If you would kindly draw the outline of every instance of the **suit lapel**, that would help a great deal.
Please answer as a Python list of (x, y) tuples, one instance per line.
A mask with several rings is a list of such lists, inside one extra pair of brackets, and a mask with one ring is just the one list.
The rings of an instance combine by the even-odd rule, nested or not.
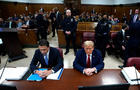
[(83, 58), (80, 58), (84, 60), (83, 61), (86, 68), (86, 59), (87, 61), (85, 50), (83, 48), (84, 51)]
[(93, 50), (92, 55), (92, 66), (91, 64), (92, 68), (96, 60), (95, 59), (95, 50)]

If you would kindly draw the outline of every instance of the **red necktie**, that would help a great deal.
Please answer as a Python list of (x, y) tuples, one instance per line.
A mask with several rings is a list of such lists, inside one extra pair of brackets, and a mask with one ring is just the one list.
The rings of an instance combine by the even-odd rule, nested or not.
[(87, 66), (87, 68), (90, 68), (90, 55), (88, 55)]

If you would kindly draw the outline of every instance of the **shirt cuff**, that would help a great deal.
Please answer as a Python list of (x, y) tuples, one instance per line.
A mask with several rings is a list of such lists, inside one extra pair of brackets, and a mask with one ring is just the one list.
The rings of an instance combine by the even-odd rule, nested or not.
[(97, 73), (97, 70), (94, 66), (95, 70), (94, 72)]
[(52, 70), (51, 69), (52, 73), (56, 73), (54, 72), (56, 71)]

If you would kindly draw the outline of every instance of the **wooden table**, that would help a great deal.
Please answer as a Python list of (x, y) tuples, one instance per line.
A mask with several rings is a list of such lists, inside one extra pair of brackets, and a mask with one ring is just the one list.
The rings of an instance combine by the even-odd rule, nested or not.
[[(91, 86), (100, 85), (115, 84), (126, 83), (126, 81), (122, 75), (120, 71), (120, 69), (105, 69), (96, 74), (95, 74), (92, 76), (88, 76), (84, 75), (78, 71), (77, 71), (73, 69), (64, 69), (63, 73), (60, 79), (61, 80), (48, 80), (44, 79), (44, 80), (39, 82), (31, 81), (22, 80), (20, 81), (4, 81), (4, 84), (13, 85), (15, 85), (16, 86), (18, 90), (78, 90), (78, 86)], [(129, 90), (140, 90), (140, 87), (138, 86), (130, 86)]]

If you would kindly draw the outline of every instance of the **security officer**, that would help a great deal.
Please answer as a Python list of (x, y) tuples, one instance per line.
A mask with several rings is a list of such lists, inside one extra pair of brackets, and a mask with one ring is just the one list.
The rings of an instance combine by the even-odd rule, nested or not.
[(96, 40), (95, 44), (95, 48), (99, 49), (101, 51), (103, 59), (104, 59), (105, 55), (106, 47), (109, 42), (110, 38), (109, 39), (110, 28), (111, 30), (111, 25), (107, 18), (107, 14), (104, 14), (103, 17), (98, 23), (97, 27), (95, 29), (95, 40)]
[(63, 21), (62, 27), (64, 31), (66, 43), (66, 52), (64, 53), (65, 55), (69, 53), (70, 42), (72, 39), (72, 43), (74, 50), (74, 54), (76, 54), (76, 50), (77, 52), (75, 42), (76, 38), (76, 34), (77, 24), (75, 20), (71, 15), (71, 10), (67, 9), (69, 10), (66, 10), (66, 16)]

